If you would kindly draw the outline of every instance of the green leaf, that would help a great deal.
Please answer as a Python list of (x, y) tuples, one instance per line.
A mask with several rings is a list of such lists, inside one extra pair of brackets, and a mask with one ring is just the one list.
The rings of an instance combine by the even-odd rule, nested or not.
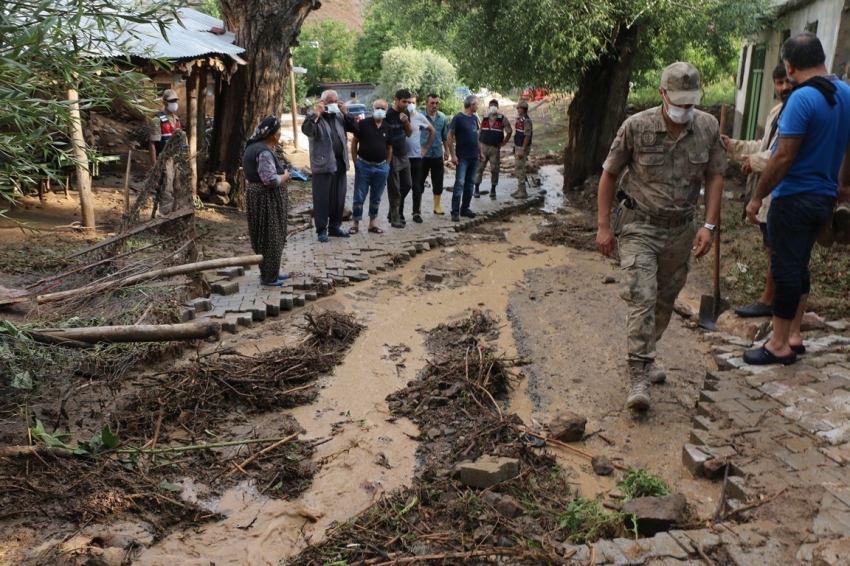
[(120, 440), (118, 434), (113, 434), (108, 424), (103, 427), (101, 434), (101, 437), (104, 445), (111, 449), (116, 448), (120, 444)]
[(159, 485), (161, 488), (172, 492), (179, 493), (183, 491), (183, 487), (179, 485), (167, 482), (168, 481), (163, 480)]
[(40, 420), (36, 420), (36, 426), (30, 429), (33, 439), (46, 445), (46, 446), (60, 448), (71, 449), (71, 447), (63, 442), (71, 436), (69, 434), (59, 433), (50, 434), (45, 431), (43, 424)]

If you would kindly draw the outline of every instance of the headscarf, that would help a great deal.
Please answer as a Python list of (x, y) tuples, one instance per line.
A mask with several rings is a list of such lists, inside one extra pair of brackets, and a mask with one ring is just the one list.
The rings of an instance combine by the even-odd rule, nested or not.
[(276, 133), (280, 128), (280, 122), (275, 116), (269, 115), (262, 119), (245, 145), (247, 146), (260, 141)]

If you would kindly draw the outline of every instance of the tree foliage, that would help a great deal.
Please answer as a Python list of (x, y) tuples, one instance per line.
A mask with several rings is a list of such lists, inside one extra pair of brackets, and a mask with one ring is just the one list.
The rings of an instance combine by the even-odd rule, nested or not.
[(47, 0), (20, 1), (0, 0), (0, 198), (10, 201), (14, 199), (14, 187), (30, 185), (45, 177), (56, 179), (58, 159), (72, 160), (68, 139), (72, 121), (71, 106), (65, 99), (67, 87), (78, 89), (82, 110), (108, 106), (118, 98), (133, 106), (139, 106), (153, 94), (145, 84), (147, 77), (131, 71), (130, 61), (123, 55), (128, 44), (134, 41), (134, 25), (154, 23), (164, 35), (166, 26), (171, 24), (182, 2), (116, 3), (110, 0), (64, 0), (60, 2)]
[(293, 59), (296, 65), (307, 68), (308, 72), (304, 81), (308, 88), (307, 95), (319, 94), (318, 83), (353, 81), (359, 80), (359, 75), (355, 68), (355, 60), (354, 55), (356, 40), (343, 22), (329, 19), (307, 24), (300, 31), (298, 47), (293, 48)]
[(419, 50), (409, 46), (389, 48), (383, 55), (379, 82), (378, 95), (388, 100), (392, 100), (397, 89), (405, 88), (416, 94), (421, 102), (429, 93), (435, 93), (444, 98), (451, 96), (457, 83), (457, 78), (453, 65), (444, 57), (430, 50)]

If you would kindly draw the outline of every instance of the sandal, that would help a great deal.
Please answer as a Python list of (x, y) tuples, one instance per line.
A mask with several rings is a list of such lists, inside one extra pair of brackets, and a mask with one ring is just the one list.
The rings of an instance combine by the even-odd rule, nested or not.
[(359, 232), (359, 227), (357, 226), (353, 226), (348, 229), (349, 234), (358, 234)]
[(384, 232), (382, 229), (376, 226), (375, 226), (368, 228), (368, 232), (378, 234), (383, 234)]
[(750, 365), (763, 365), (776, 364), (789, 365), (797, 362), (797, 354), (793, 353), (787, 356), (777, 356), (768, 350), (765, 345), (757, 349), (744, 352), (743, 358), (746, 363)]

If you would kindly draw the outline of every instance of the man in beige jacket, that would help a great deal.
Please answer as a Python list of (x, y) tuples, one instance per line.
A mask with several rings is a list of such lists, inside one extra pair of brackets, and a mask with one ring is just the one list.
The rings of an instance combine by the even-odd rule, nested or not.
[[(771, 149), (776, 141), (779, 116), (783, 106), (792, 93), (792, 86), (787, 77), (784, 64), (780, 63), (773, 71), (773, 78), (775, 93), (780, 102), (768, 114), (764, 135), (761, 140), (737, 140), (722, 136), (729, 160), (742, 163), (742, 171), (748, 175), (746, 189), (745, 202), (749, 202), (760, 175), (764, 171), (771, 154)], [(762, 295), (756, 302), (735, 310), (737, 316), (748, 317), (771, 316), (775, 289), (770, 268), (770, 250), (767, 244), (766, 228), (767, 216), (771, 196), (767, 196), (757, 216), (767, 252), (768, 261), (766, 282)]]

